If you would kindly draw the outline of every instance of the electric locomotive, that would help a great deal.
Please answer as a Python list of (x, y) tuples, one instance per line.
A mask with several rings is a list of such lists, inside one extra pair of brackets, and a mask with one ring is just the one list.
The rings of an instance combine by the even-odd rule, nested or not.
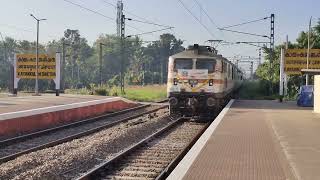
[(180, 113), (186, 116), (208, 115), (210, 116), (222, 107), (240, 87), (243, 79), (243, 73), (231, 62), (217, 53), (217, 52), (214, 48), (207, 46), (200, 46), (196, 44), (183, 51), (169, 57), (168, 70), (167, 92), (167, 96), (169, 99), (170, 109), (170, 113)]

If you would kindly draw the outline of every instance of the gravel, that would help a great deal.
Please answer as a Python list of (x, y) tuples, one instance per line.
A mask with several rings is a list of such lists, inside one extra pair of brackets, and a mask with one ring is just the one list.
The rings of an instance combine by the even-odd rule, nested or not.
[(151, 117), (148, 115), (131, 120), (126, 123), (122, 123), (113, 127), (82, 138), (76, 139), (72, 141), (49, 148), (30, 153), (19, 157), (14, 160), (4, 163), (0, 165), (0, 179), (72, 179), (89, 170), (103, 161), (112, 157), (124, 149), (153, 133), (167, 124), (171, 121), (168, 117), (168, 113), (166, 109), (162, 109), (157, 112), (158, 117)]
[(160, 106), (151, 106), (144, 108), (118, 115), (117, 115), (113, 117), (102, 118), (98, 120), (91, 122), (85, 123), (80, 125), (68, 127), (66, 128), (60, 129), (56, 131), (44, 134), (38, 137), (31, 138), (18, 143), (17, 143), (7, 146), (0, 147), (0, 158), (3, 157), (17, 153), (25, 150), (45, 144), (51, 142), (58, 140), (62, 138), (80, 133), (103, 125), (108, 124), (113, 121), (119, 120), (127, 117), (137, 115), (157, 108)]
[(111, 172), (107, 172), (103, 171), (104, 174), (110, 174), (101, 179), (131, 179), (135, 178), (144, 179), (149, 179), (147, 178), (155, 179), (168, 164), (179, 154), (204, 127), (204, 123), (185, 122), (181, 126), (176, 127), (162, 135), (158, 138), (151, 141), (127, 157), (124, 157), (120, 162), (116, 162), (118, 167), (112, 167)]

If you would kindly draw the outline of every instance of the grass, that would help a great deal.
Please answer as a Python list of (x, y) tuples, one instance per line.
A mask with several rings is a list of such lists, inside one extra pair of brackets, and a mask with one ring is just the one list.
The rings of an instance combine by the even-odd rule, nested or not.
[[(153, 102), (162, 100), (166, 98), (166, 85), (149, 85), (145, 86), (126, 86), (125, 89), (125, 94), (121, 94), (120, 91), (120, 87), (116, 87), (110, 88), (104, 87), (98, 88), (93, 91), (86, 88), (78, 89), (69, 89), (65, 90), (65, 93), (68, 94), (92, 95), (99, 95), (120, 96), (134, 101)], [(106, 94), (102, 93), (98, 93), (104, 88), (105, 88)]]
[(239, 97), (240, 99), (259, 100), (274, 100), (279, 98), (278, 95), (267, 95), (268, 89), (265, 84), (259, 81), (244, 81), (244, 82), (241, 87), (239, 93)]
[(125, 88), (125, 94), (120, 94), (120, 96), (124, 97), (131, 100), (138, 101), (153, 102), (162, 100), (166, 98), (166, 86), (164, 85), (150, 85), (146, 86), (130, 86)]

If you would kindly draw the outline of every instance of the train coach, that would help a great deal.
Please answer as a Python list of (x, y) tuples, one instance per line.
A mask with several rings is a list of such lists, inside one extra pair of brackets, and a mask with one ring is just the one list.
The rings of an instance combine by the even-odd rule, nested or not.
[(167, 92), (167, 96), (169, 99), (170, 109), (170, 113), (179, 113), (186, 116), (199, 116), (201, 115), (210, 116), (220, 109), (237, 91), (241, 86), (243, 78), (243, 73), (231, 62), (217, 53), (217, 52), (214, 48), (206, 46), (200, 46), (196, 44), (183, 51), (169, 57), (168, 70)]

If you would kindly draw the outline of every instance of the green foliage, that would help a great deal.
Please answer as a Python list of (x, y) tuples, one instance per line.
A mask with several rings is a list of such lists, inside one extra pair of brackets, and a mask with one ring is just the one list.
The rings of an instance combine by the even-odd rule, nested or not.
[[(61, 85), (62, 89), (80, 89), (80, 93), (87, 94), (89, 90), (93, 95), (95, 92), (90, 86), (91, 83), (100, 84), (99, 58), (100, 50), (100, 43), (103, 43), (102, 50), (102, 82), (111, 87), (120, 85), (120, 73), (122, 65), (125, 76), (125, 83), (129, 85), (138, 85), (160, 83), (165, 83), (166, 79), (168, 57), (173, 54), (183, 50), (182, 41), (178, 39), (171, 34), (164, 34), (160, 36), (158, 41), (155, 41), (143, 46), (142, 39), (137, 37), (127, 38), (124, 43), (124, 49), (122, 50), (120, 44), (120, 38), (114, 35), (102, 35), (95, 41), (93, 47), (89, 46), (87, 40), (81, 37), (79, 30), (73, 30), (67, 29), (64, 33), (62, 39), (49, 41), (47, 44), (39, 44), (39, 53), (46, 53), (50, 55), (55, 55), (56, 51), (63, 52), (63, 44), (65, 44), (65, 62), (62, 57), (62, 67), (61, 72), (62, 80)], [(9, 72), (14, 53), (35, 53), (36, 43), (24, 40), (18, 41), (12, 38), (6, 37), (4, 42), (0, 40), (0, 89), (7, 89), (9, 82)], [(33, 91), (35, 81), (33, 80), (22, 79), (19, 83), (19, 89)], [(51, 80), (39, 80), (40, 91), (45, 91), (50, 89), (54, 89), (55, 83)], [(103, 90), (97, 90), (96, 94), (109, 94)]]
[(87, 88), (80, 88), (78, 89), (66, 89), (64, 92), (64, 93), (69, 94), (74, 94), (87, 95), (91, 95), (93, 94), (91, 90)]
[[(272, 94), (278, 94), (279, 85), (279, 81), (280, 63), (279, 64), (280, 56), (280, 49), (285, 47), (284, 45), (280, 45), (275, 47), (275, 51), (271, 52), (268, 48), (263, 48), (266, 55), (266, 62), (259, 66), (256, 71), (256, 75), (259, 79), (264, 81), (271, 82), (272, 87), (266, 87), (272, 90)], [(295, 99), (297, 95), (300, 85), (302, 85), (305, 79), (304, 77), (300, 76), (288, 76), (288, 90), (287, 99)], [(307, 49), (308, 43), (308, 32), (302, 31), (296, 41), (296, 43), (289, 42), (288, 47), (290, 49), (294, 48), (298, 48)], [(310, 40), (311, 48), (320, 48), (320, 21), (311, 31), (310, 34)]]
[(94, 90), (94, 95), (107, 96), (108, 94), (108, 93), (107, 89), (100, 87), (95, 89)]
[(269, 84), (268, 86), (268, 81), (264, 80), (257, 80), (253, 81), (244, 81), (240, 89), (239, 94), (239, 98), (242, 99), (247, 99), (254, 100), (252, 99), (259, 100), (270, 100), (275, 99), (278, 97), (275, 95), (268, 95), (268, 90)]
[(108, 95), (113, 96), (118, 96), (120, 91), (120, 89), (114, 86), (114, 88), (113, 86), (110, 90), (110, 94)]

